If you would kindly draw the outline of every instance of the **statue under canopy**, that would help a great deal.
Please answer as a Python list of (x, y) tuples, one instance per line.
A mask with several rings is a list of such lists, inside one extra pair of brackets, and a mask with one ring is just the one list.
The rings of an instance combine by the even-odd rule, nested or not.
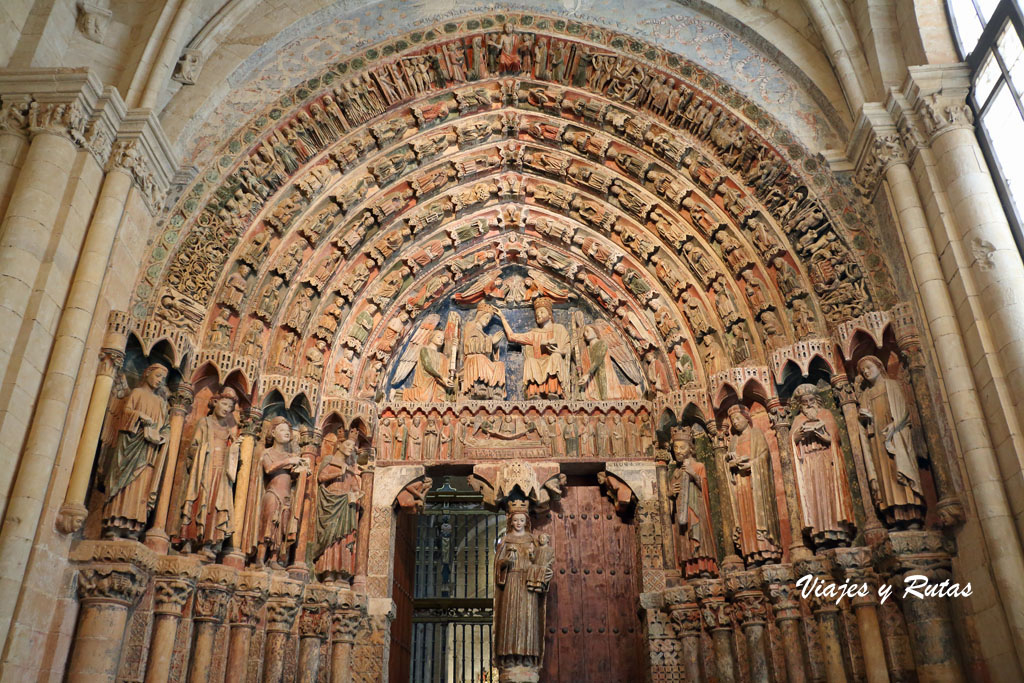
[(361, 508), (360, 473), (356, 458), (356, 445), (354, 440), (346, 439), (339, 444), (337, 449), (321, 466), (317, 476), (318, 485), (316, 507), (315, 539), (308, 552), (309, 558), (315, 561), (314, 569), (317, 576), (328, 583), (340, 580), (349, 580), (355, 573), (356, 551), (356, 534)]
[(210, 398), (210, 413), (198, 423), (187, 457), (188, 474), (182, 513), (180, 537), (191, 547), (195, 544), (201, 544), (203, 553), (212, 561), (221, 550), (225, 539), (234, 533), (233, 507), (234, 488), (239, 458), (239, 430), (233, 412), (237, 403), (237, 394), (229, 387)]
[(779, 522), (776, 504), (777, 498), (771, 464), (771, 454), (764, 433), (752, 424), (747, 409), (741, 405), (733, 405), (728, 412), (730, 426), (733, 433), (726, 458), (730, 491), (735, 525), (733, 533), (733, 541), (740, 555), (748, 567), (778, 561), (781, 557)]
[(168, 371), (165, 366), (155, 363), (147, 367), (138, 386), (133, 389), (116, 411), (107, 417), (113, 422), (107, 433), (113, 436), (105, 473), (105, 487), (106, 499), (102, 512), (103, 533), (105, 537), (139, 538), (146, 526), (148, 517), (156, 503), (166, 452), (167, 436), (169, 431), (168, 405), (163, 393)]
[(676, 465), (669, 480), (669, 489), (675, 504), (675, 523), (680, 533), (679, 560), (685, 578), (717, 575), (717, 560), (713, 533), (707, 475), (705, 465), (695, 458), (692, 430), (688, 427), (675, 427), (671, 433), (671, 452)]
[(924, 499), (917, 459), (913, 443), (910, 412), (902, 385), (897, 381), (887, 377), (882, 361), (874, 356), (864, 356), (856, 365), (862, 378), (862, 390), (859, 396), (859, 435), (872, 497), (881, 515), (881, 520), (887, 527), (918, 528), (924, 521)]
[(494, 606), (494, 652), (502, 681), (535, 681), (543, 656), (545, 625), (545, 600), (549, 582), (553, 576), (554, 555), (550, 547), (531, 531), (528, 502), (524, 500), (511, 500), (508, 504), (507, 529), (496, 550), (494, 575), (495, 579)]
[(567, 398), (569, 372), (570, 336), (565, 326), (554, 322), (552, 299), (545, 297), (538, 297), (533, 301), (536, 323), (536, 327), (524, 333), (517, 333), (513, 331), (503, 314), (499, 314), (508, 342), (522, 345), (524, 357), (523, 372), (524, 392), (526, 399), (539, 398), (551, 399), (558, 398)]

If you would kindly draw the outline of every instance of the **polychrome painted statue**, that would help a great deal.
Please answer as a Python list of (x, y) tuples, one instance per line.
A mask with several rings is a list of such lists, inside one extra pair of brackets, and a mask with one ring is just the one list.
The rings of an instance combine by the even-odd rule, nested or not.
[(167, 402), (163, 394), (168, 371), (162, 364), (153, 363), (144, 372), (140, 384), (132, 390), (116, 412), (107, 417), (113, 422), (107, 433), (114, 435), (105, 473), (105, 487), (106, 499), (102, 513), (103, 535), (109, 538), (120, 537), (138, 539), (145, 528), (148, 517), (156, 503), (165, 456), (169, 427)]
[(675, 522), (680, 533), (679, 560), (685, 578), (717, 576), (717, 565), (706, 470), (705, 465), (694, 457), (693, 438), (691, 428), (672, 428), (671, 450), (676, 466), (672, 473), (669, 484), (670, 493), (674, 496), (675, 510)]
[(198, 423), (187, 457), (188, 474), (182, 513), (180, 536), (192, 550), (198, 544), (207, 558), (213, 561), (222, 548), (224, 541), (234, 533), (233, 507), (234, 489), (239, 457), (239, 429), (233, 413), (237, 402), (237, 395), (232, 388), (224, 388), (222, 392), (211, 397), (209, 414)]
[(512, 501), (509, 505), (506, 533), (498, 545), (495, 561), (494, 626), (494, 652), (502, 681), (538, 681), (537, 675), (543, 656), (546, 592), (553, 575), (553, 552), (531, 532), (526, 501)]
[(309, 549), (309, 558), (315, 561), (315, 571), (320, 580), (331, 583), (341, 580), (349, 580), (355, 573), (356, 551), (356, 534), (361, 506), (359, 501), (361, 497), (359, 467), (356, 461), (356, 442), (350, 439), (342, 442), (328, 460), (321, 465), (317, 478), (318, 484), (316, 506), (315, 540)]
[(902, 385), (897, 381), (887, 377), (883, 363), (876, 356), (865, 356), (856, 365), (862, 380), (862, 390), (859, 396), (859, 435), (872, 497), (884, 524), (891, 528), (919, 528), (924, 518), (924, 500), (919, 468), (912, 438), (911, 416)]
[(741, 405), (733, 405), (728, 412), (730, 426), (733, 434), (726, 459), (735, 526), (733, 533), (733, 542), (747, 567), (778, 561), (781, 557), (779, 522), (776, 504), (777, 499), (771, 464), (771, 454), (764, 433), (752, 424), (746, 408)]
[(550, 399), (567, 397), (569, 371), (570, 337), (565, 326), (554, 322), (552, 300), (546, 297), (538, 297), (534, 302), (536, 327), (524, 333), (514, 333), (504, 316), (500, 314), (506, 337), (511, 342), (522, 346), (524, 355), (523, 376), (525, 397), (529, 399), (538, 398)]

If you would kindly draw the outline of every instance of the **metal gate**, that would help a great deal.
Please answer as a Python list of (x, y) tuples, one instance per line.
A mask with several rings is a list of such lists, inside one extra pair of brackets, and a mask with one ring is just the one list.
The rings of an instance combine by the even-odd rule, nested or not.
[(411, 683), (476, 683), (497, 681), (497, 671), (492, 667), (491, 644), (494, 551), (497, 539), (504, 532), (505, 515), (484, 510), (479, 495), (470, 489), (464, 478), (450, 477), (428, 496), (426, 508), (417, 519), (413, 585), (412, 641), (409, 679)]

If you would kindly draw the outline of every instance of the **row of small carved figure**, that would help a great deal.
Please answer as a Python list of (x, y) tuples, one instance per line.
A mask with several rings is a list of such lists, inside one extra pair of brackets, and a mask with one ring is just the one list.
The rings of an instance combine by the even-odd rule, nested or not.
[[(744, 405), (733, 405), (727, 412), (728, 444), (722, 466), (726, 481), (719, 481), (722, 515), (728, 519), (726, 539), (748, 566), (779, 562), (782, 556), (780, 517), (785, 518), (787, 497), (776, 486), (769, 442), (777, 440), (783, 457), (790, 458), (795, 476), (799, 527), (791, 532), (817, 549), (850, 544), (856, 532), (851, 482), (856, 478), (848, 472), (841, 446), (840, 426), (830, 410), (824, 407), (816, 386), (805, 384), (797, 388), (791, 400), (799, 411), (793, 420), (787, 445), (770, 430), (757, 426)], [(862, 457), (872, 502), (882, 525), (895, 529), (918, 528), (924, 523), (925, 497), (918, 460), (925, 455), (916, 451), (912, 431), (911, 409), (901, 382), (887, 377), (882, 363), (875, 356), (866, 356), (857, 364), (862, 381), (856, 425), (847, 425)], [(668, 491), (673, 498), (674, 522), (679, 533), (678, 558), (686, 576), (716, 574), (715, 524), (712, 520), (707, 467), (696, 456), (691, 428), (674, 428), (668, 448), (675, 463)]]
[(512, 458), (525, 455), (560, 459), (589, 458), (636, 458), (651, 455), (654, 434), (649, 415), (645, 410), (586, 414), (562, 414), (550, 409), (542, 411), (481, 412), (471, 413), (468, 409), (460, 412), (450, 411), (398, 412), (393, 415), (387, 414), (378, 422), (375, 437), (377, 460), (443, 461), (481, 458), (482, 451), (489, 451), (491, 458)]
[[(104, 537), (140, 539), (150, 525), (162, 530), (165, 524), (172, 539), (185, 552), (199, 552), (211, 561), (228, 551), (252, 558), (257, 566), (281, 567), (291, 559), (313, 563), (316, 574), (324, 580), (346, 579), (354, 575), (356, 558), (356, 532), (362, 508), (360, 470), (356, 462), (356, 441), (351, 438), (332, 439), (337, 446), (319, 458), (296, 448), (295, 430), (284, 416), (266, 421), (264, 443), (245, 459), (241, 450), (242, 436), (234, 414), (238, 397), (230, 387), (210, 397), (209, 414), (197, 420), (191, 442), (180, 444), (184, 459), (181, 479), (175, 482), (175, 470), (169, 469), (170, 423), (164, 387), (168, 369), (162, 364), (152, 364), (144, 371), (141, 382), (125, 396), (113, 399), (105, 426), (95, 480), (102, 501), (100, 515)], [(166, 520), (152, 519), (158, 501), (177, 489), (179, 493)]]

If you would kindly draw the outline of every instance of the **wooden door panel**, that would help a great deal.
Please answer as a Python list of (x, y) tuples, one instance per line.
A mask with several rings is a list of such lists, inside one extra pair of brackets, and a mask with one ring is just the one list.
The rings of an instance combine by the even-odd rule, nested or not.
[(548, 597), (543, 680), (553, 682), (625, 683), (642, 679), (642, 640), (637, 612), (638, 598), (634, 568), (636, 560), (635, 534), (632, 526), (622, 521), (597, 485), (576, 485), (568, 488), (559, 505), (536, 521), (535, 531), (549, 533), (556, 555), (555, 572)]

